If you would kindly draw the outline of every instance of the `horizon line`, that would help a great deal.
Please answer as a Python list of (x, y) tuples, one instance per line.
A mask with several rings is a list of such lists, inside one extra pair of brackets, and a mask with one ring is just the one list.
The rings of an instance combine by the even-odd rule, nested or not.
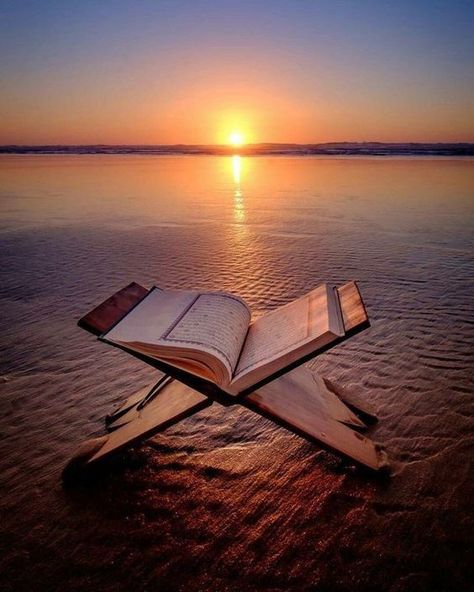
[(312, 144), (278, 143), (261, 143), (238, 146), (225, 144), (37, 144), (33, 145), (21, 144), (12, 144), (0, 145), (0, 154), (63, 155), (85, 154), (161, 156), (172, 155), (245, 156), (318, 156), (455, 156), (474, 156), (474, 142), (438, 142), (434, 143), (420, 142), (365, 142), (332, 142)]
[(430, 146), (470, 146), (474, 145), (474, 139), (471, 141), (463, 141), (459, 140), (451, 141), (391, 141), (369, 140), (355, 140), (312, 142), (258, 142), (246, 143), (239, 146), (234, 146), (228, 143), (188, 143), (184, 142), (164, 143), (103, 143), (105, 142), (69, 143), (47, 142), (37, 143), (6, 143), (0, 144), (0, 148), (59, 147), (171, 147), (200, 147), (242, 149), (250, 147), (269, 146), (289, 146), (304, 147), (338, 145), (374, 145), (397, 146), (412, 145), (419, 146), (423, 145)]

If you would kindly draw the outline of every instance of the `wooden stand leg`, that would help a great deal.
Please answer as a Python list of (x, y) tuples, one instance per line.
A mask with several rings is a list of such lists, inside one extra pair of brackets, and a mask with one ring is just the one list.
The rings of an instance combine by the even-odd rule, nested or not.
[(365, 426), (355, 414), (350, 411), (326, 385), (323, 379), (307, 368), (301, 367), (246, 396), (240, 403), (244, 406), (289, 430), (305, 438), (318, 443), (323, 447), (336, 452), (374, 470), (386, 469), (388, 465), (387, 457), (382, 448), (361, 434), (348, 427), (348, 425), (360, 428)]
[[(382, 448), (352, 428), (360, 430), (366, 427), (359, 417), (335, 394), (334, 387), (329, 388), (327, 382), (316, 373), (305, 367), (300, 367), (245, 396), (234, 398), (235, 404), (240, 404), (289, 430), (334, 452), (338, 453), (374, 470), (379, 470), (387, 467), (387, 458)], [(213, 400), (183, 384), (163, 375), (155, 386), (142, 389), (133, 395), (109, 416), (108, 427), (110, 434), (85, 442), (64, 470), (64, 477), (68, 478), (121, 450), (143, 441), (172, 425), (212, 404)], [(353, 403), (352, 408), (361, 411), (360, 406)]]
[[(70, 480), (94, 464), (105, 459), (116, 452), (145, 440), (212, 404), (212, 400), (176, 381), (170, 380), (166, 384), (149, 403), (140, 409), (140, 402), (139, 393), (145, 394), (151, 389), (144, 389), (132, 397), (138, 398), (139, 402), (117, 421), (123, 422), (121, 426), (107, 435), (87, 441), (78, 450), (63, 471), (63, 480)], [(127, 421), (126, 414), (133, 414)]]

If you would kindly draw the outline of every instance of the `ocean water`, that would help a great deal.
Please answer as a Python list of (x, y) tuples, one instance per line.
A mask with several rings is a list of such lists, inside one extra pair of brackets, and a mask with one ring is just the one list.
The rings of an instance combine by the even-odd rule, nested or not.
[[(6, 155), (0, 157), (0, 398), (0, 483), (1, 503), (0, 574), (2, 590), (336, 590), (467, 590), (472, 576), (473, 487), (474, 203), (474, 162), (473, 158), (381, 157), (286, 157), (93, 155)], [(80, 441), (103, 432), (103, 420), (114, 404), (153, 380), (155, 372), (121, 352), (112, 350), (75, 326), (78, 318), (113, 292), (133, 280), (145, 285), (230, 290), (247, 299), (256, 315), (296, 298), (321, 282), (341, 283), (357, 278), (373, 325), (370, 329), (316, 359), (312, 365), (335, 385), (371, 402), (380, 419), (368, 434), (387, 448), (394, 469), (390, 479), (376, 479), (244, 409), (212, 406), (117, 459), (97, 482), (63, 490), (59, 473)]]

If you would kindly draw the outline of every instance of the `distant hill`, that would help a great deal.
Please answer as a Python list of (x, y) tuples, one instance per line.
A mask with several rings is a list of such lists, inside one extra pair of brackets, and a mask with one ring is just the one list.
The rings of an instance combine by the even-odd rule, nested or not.
[(269, 143), (251, 144), (237, 148), (223, 145), (102, 145), (38, 145), (34, 146), (18, 145), (6, 145), (0, 146), (0, 153), (7, 154), (144, 154), (153, 155), (180, 154), (225, 155), (239, 154), (244, 155), (376, 155), (385, 156), (408, 155), (461, 156), (474, 156), (474, 143), (392, 143), (370, 142), (331, 142), (333, 143), (303, 144)]

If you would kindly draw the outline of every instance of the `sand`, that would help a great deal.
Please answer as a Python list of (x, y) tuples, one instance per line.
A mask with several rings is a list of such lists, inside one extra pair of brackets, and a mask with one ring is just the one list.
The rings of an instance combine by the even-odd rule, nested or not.
[[(472, 576), (472, 546), (473, 340), (473, 274), (474, 163), (472, 159), (380, 158), (264, 158), (89, 156), (5, 156), (0, 158), (1, 396), (0, 482), (2, 506), (0, 568), (1, 590), (274, 590), (467, 590)], [(75, 326), (75, 321), (94, 304), (129, 281), (173, 287), (222, 288), (241, 294), (260, 313), (290, 300), (323, 281), (340, 283), (358, 278), (372, 322), (372, 328), (314, 361), (315, 368), (334, 384), (369, 400), (381, 419), (369, 435), (386, 445), (394, 466), (391, 480), (377, 479), (241, 408), (230, 410), (214, 405), (119, 458), (97, 480), (73, 489), (63, 490), (59, 473), (79, 441), (102, 433), (103, 419), (114, 404), (155, 377), (151, 370), (120, 352), (109, 349)]]

